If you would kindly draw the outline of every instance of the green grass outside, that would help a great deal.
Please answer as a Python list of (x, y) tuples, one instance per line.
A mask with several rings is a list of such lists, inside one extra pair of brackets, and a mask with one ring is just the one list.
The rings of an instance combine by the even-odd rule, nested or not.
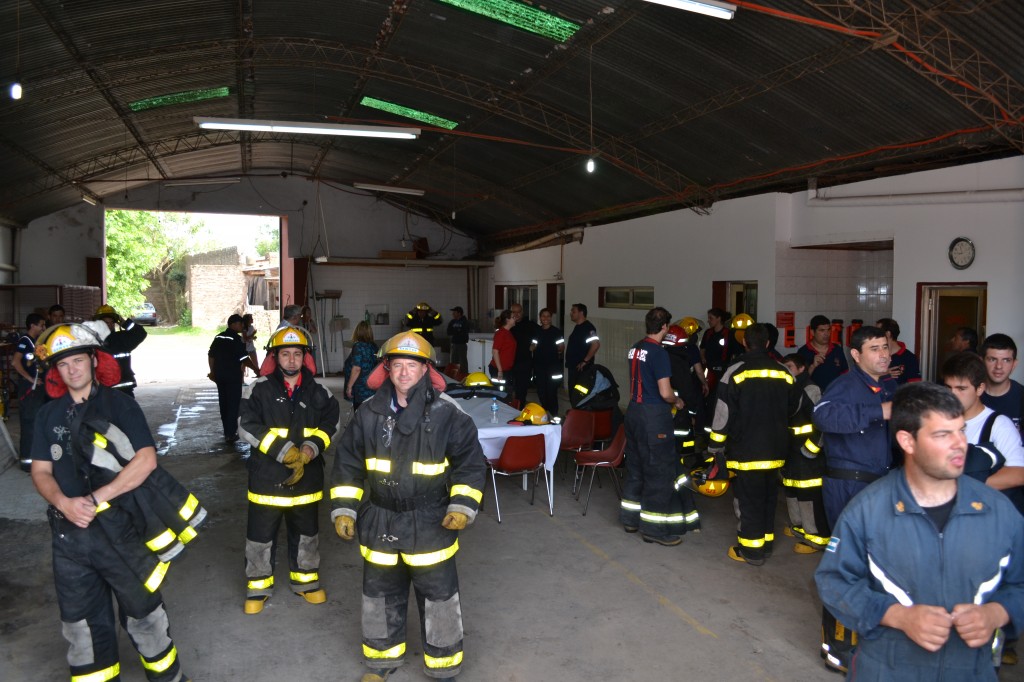
[(183, 327), (178, 325), (166, 327), (146, 327), (148, 334), (158, 336), (210, 336), (217, 333), (218, 329), (206, 329), (195, 327)]

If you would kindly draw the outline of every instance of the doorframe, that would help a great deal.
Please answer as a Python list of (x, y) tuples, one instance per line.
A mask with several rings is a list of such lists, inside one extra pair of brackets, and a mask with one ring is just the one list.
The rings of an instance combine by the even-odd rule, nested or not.
[[(918, 357), (923, 377), (929, 364), (929, 349), (924, 349), (924, 340), (929, 335), (925, 333), (925, 324), (931, 326), (931, 316), (924, 307), (925, 295), (926, 291), (934, 289), (983, 289), (985, 293), (985, 315), (987, 324), (987, 307), (988, 281), (940, 281), (938, 282), (916, 282), (915, 318), (913, 346)], [(930, 381), (937, 377), (928, 377)], [(981, 335), (981, 328), (977, 332)]]

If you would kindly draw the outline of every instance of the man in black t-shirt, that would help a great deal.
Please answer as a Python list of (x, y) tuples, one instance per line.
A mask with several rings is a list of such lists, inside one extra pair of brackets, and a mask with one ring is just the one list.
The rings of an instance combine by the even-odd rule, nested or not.
[(469, 319), (464, 316), (464, 312), (461, 306), (451, 307), (452, 318), (447, 326), (447, 334), (450, 340), (451, 347), (449, 363), (458, 364), (460, 370), (464, 372), (468, 371), (468, 360), (467, 356), (470, 325)]
[(981, 396), (982, 403), (997, 413), (1010, 417), (1019, 432), (1024, 411), (1024, 386), (1010, 378), (1018, 363), (1016, 344), (1010, 336), (1000, 333), (988, 336), (981, 347), (980, 354), (985, 362), (987, 378), (985, 385), (985, 393)]
[(516, 341), (516, 353), (513, 367), (514, 379), (514, 396), (521, 406), (525, 404), (528, 390), (533, 377), (534, 363), (532, 345), (537, 339), (538, 325), (534, 322), (524, 318), (522, 305), (518, 303), (512, 303), (509, 308), (516, 319), (516, 323), (511, 330), (512, 334)]
[(221, 417), (226, 442), (229, 446), (238, 440), (237, 430), (243, 380), (244, 367), (252, 365), (240, 334), (244, 325), (243, 318), (235, 313), (228, 318), (227, 328), (215, 337), (209, 349), (208, 357), (210, 372), (207, 376), (216, 383)]
[(565, 357), (566, 370), (569, 390), (574, 386), (579, 375), (587, 366), (592, 363), (600, 347), (600, 342), (596, 328), (587, 318), (587, 306), (581, 303), (571, 305), (570, 314), (570, 319), (575, 325), (566, 344)]
[(36, 414), (46, 400), (41, 378), (37, 378), (39, 371), (35, 355), (35, 342), (46, 326), (46, 322), (42, 315), (32, 312), (26, 319), (26, 334), (20, 337), (11, 360), (11, 367), (16, 374), (17, 398), (19, 402), (20, 442), (19, 454), (21, 468), (27, 472), (30, 468), (33, 430)]

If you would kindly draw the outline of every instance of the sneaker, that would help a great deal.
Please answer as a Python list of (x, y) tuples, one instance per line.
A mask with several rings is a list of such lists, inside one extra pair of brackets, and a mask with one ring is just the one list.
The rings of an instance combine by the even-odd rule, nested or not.
[(645, 543), (650, 543), (659, 544), (665, 546), (675, 546), (680, 544), (684, 541), (681, 536), (674, 535), (658, 536), (651, 536), (643, 533), (642, 538)]
[(748, 559), (741, 554), (739, 546), (732, 546), (728, 551), (727, 556), (734, 561), (743, 562), (753, 566), (759, 566), (765, 564), (764, 559)]

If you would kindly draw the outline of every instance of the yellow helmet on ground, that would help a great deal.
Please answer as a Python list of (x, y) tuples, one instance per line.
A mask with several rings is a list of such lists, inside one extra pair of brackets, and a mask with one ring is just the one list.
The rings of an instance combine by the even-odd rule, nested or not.
[(696, 317), (689, 316), (681, 319), (677, 324), (685, 330), (688, 335), (692, 335), (700, 331), (703, 327), (702, 322)]
[(416, 309), (418, 310), (427, 311), (431, 309), (429, 304), (425, 302), (421, 301), (416, 305)]
[(408, 331), (397, 334), (386, 341), (381, 348), (380, 357), (409, 357), (418, 359), (432, 364), (436, 362), (436, 356), (433, 346), (417, 333)]
[(308, 351), (312, 348), (309, 333), (300, 327), (286, 326), (273, 333), (265, 349), (269, 351), (274, 351), (281, 348), (290, 347), (299, 347)]
[(109, 305), (102, 305), (97, 308), (93, 317), (94, 320), (99, 320), (107, 317), (111, 317), (117, 319), (119, 316), (114, 308)]
[(537, 425), (546, 425), (551, 422), (550, 415), (540, 404), (531, 402), (526, 404), (522, 411), (515, 421)]
[(691, 479), (694, 485), (694, 490), (708, 497), (718, 497), (724, 494), (728, 491), (730, 484), (729, 478), (721, 479), (706, 479), (706, 467), (699, 467), (691, 470)]
[(54, 326), (44, 331), (36, 341), (35, 353), (36, 358), (48, 364), (52, 364), (64, 356), (93, 350), (102, 347), (102, 340), (93, 330), (81, 324), (73, 323)]
[(488, 376), (482, 372), (474, 372), (466, 376), (463, 382), (463, 386), (468, 387), (475, 387), (479, 386), (488, 387), (492, 387), (493, 384)]

